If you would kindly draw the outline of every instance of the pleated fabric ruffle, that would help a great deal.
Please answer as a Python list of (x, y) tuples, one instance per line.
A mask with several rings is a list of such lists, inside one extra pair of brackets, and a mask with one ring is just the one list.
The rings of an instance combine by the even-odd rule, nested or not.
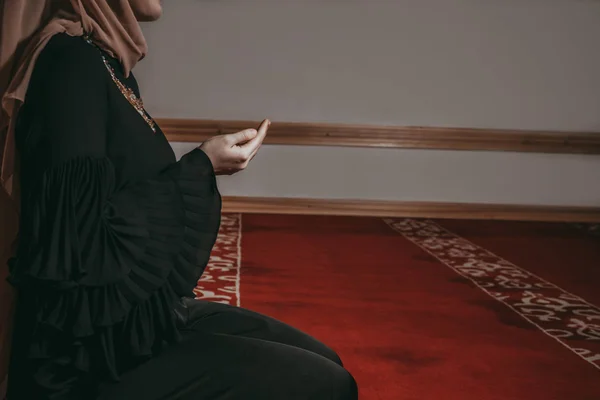
[(206, 265), (219, 228), (221, 207), (221, 200), (210, 161), (203, 151), (196, 149), (153, 179), (120, 189), (115, 188), (115, 169), (108, 158), (77, 158), (45, 172), (36, 184), (22, 218), (19, 255), (11, 261), (10, 282), (19, 289), (20, 295), (36, 315), (27, 352), (29, 358), (37, 367), (34, 372), (36, 383), (59, 394), (75, 376), (93, 372), (95, 376), (117, 380), (121, 372), (158, 352), (165, 343), (176, 342), (179, 337), (173, 313), (173, 304), (182, 297), (193, 296), (193, 290)]

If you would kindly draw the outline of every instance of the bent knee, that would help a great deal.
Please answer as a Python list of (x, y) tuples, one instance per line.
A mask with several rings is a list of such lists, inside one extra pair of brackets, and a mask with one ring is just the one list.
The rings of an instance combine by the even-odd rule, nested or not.
[[(311, 372), (304, 376), (309, 378), (302, 385), (304, 391), (311, 394), (306, 396), (297, 398), (307, 398), (337, 400), (354, 400), (358, 399), (358, 390), (356, 381), (350, 372), (333, 360), (328, 360), (323, 357), (317, 357), (313, 356), (311, 364), (304, 364), (304, 367)], [(339, 359), (336, 353), (336, 357)]]
[(333, 391), (331, 399), (336, 400), (354, 400), (358, 399), (358, 389), (357, 384), (353, 376), (345, 369), (339, 366), (334, 372), (334, 376), (332, 384)]
[(333, 362), (339, 366), (344, 367), (343, 362), (338, 354), (332, 349), (326, 346), (323, 347), (325, 348), (321, 353), (321, 355)]

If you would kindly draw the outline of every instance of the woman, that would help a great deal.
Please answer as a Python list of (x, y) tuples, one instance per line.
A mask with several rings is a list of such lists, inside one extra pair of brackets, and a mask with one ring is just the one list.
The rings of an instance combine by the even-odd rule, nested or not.
[(2, 168), (2, 185), (20, 205), (17, 256), (11, 260), (9, 281), (18, 291), (9, 373), (8, 400), (42, 399), (357, 399), (356, 384), (334, 352), (316, 340), (280, 322), (246, 310), (192, 299), (193, 289), (208, 260), (219, 227), (221, 202), (214, 175), (240, 172), (255, 155), (266, 134), (269, 122), (265, 120), (258, 130), (250, 129), (234, 134), (215, 137), (177, 161), (167, 141), (150, 115), (144, 110), (131, 68), (146, 54), (146, 44), (137, 21), (156, 20), (162, 12), (160, 0), (5, 0), (2, 5), (1, 89), (5, 135)]

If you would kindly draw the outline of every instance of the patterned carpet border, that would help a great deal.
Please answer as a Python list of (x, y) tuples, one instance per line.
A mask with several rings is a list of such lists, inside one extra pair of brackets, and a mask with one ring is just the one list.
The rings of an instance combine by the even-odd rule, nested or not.
[(224, 214), (222, 218), (221, 224), (216, 242), (213, 248), (209, 262), (204, 273), (198, 282), (198, 284), (194, 291), (196, 298), (209, 301), (237, 306), (241, 305), (240, 290), (241, 240), (242, 214)]
[(383, 219), (391, 228), (427, 252), (457, 273), (471, 281), (490, 296), (506, 305), (540, 330), (595, 367), (600, 370), (600, 309), (574, 294), (570, 293), (534, 274), (529, 272), (453, 233), (430, 220), (396, 219)]

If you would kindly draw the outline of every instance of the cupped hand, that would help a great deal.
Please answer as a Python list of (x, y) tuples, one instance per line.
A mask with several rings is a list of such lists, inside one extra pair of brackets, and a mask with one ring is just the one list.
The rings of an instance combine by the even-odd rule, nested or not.
[(256, 154), (260, 148), (266, 135), (271, 122), (266, 118), (261, 124), (258, 130), (254, 129), (248, 129), (240, 131), (236, 133), (221, 135), (213, 137), (204, 142), (199, 148), (204, 151), (212, 163), (216, 175), (231, 175), (245, 169)]

